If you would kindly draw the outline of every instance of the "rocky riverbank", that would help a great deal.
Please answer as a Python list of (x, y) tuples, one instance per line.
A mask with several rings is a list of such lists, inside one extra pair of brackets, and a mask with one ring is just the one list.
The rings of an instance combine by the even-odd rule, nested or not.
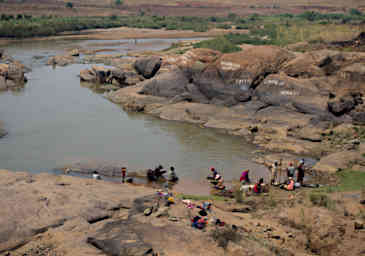
[[(196, 123), (203, 127), (219, 129), (230, 134), (242, 136), (266, 150), (281, 153), (287, 152), (319, 158), (341, 151), (357, 152), (362, 139), (364, 107), (363, 100), (365, 75), (364, 71), (365, 55), (361, 53), (341, 52), (324, 50), (302, 53), (290, 51), (272, 46), (248, 46), (238, 53), (226, 54), (206, 49), (193, 49), (182, 55), (164, 55), (160, 57), (150, 57), (138, 59), (133, 66), (143, 81), (133, 86), (129, 86), (110, 93), (109, 97), (111, 101), (122, 105), (125, 109), (154, 115), (163, 119)], [(135, 67), (140, 63), (144, 63), (140, 69)]]
[[(311, 190), (302, 189), (292, 193), (276, 189), (267, 196), (249, 197), (244, 199), (244, 203), (238, 203), (233, 199), (222, 200), (210, 198), (204, 199), (212, 202), (212, 212), (208, 213), (209, 225), (203, 230), (194, 229), (191, 225), (190, 219), (198, 214), (199, 208), (188, 209), (182, 201), (183, 195), (174, 194), (175, 204), (166, 207), (155, 191), (145, 187), (66, 176), (58, 176), (47, 174), (32, 175), (28, 173), (0, 170), (0, 204), (1, 208), (0, 229), (0, 255), (14, 256), (23, 255), (33, 256), (48, 255), (200, 255), (253, 255), (259, 253), (263, 255), (336, 255), (349, 252), (353, 255), (360, 255), (364, 249), (364, 223), (360, 216), (364, 206), (359, 203), (361, 194), (357, 192), (336, 194), (336, 204), (333, 209), (329, 203), (333, 200), (329, 194), (325, 201), (316, 201), (307, 195)], [(222, 227), (214, 225), (210, 220), (218, 218), (226, 224)], [(203, 203), (197, 196), (192, 202), (197, 206)], [(152, 208), (152, 215), (146, 214), (147, 208)]]

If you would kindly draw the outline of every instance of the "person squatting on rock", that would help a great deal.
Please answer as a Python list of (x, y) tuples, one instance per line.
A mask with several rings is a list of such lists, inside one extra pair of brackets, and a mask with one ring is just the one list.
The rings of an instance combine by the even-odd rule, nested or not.
[(168, 175), (168, 181), (173, 182), (177, 182), (178, 180), (178, 178), (175, 172), (175, 168), (172, 166), (171, 165), (170, 170)]
[(293, 191), (295, 188), (295, 183), (293, 177), (289, 177), (289, 179), (287, 183), (288, 184), (285, 184), (279, 187), (282, 189), (289, 191)]
[(163, 176), (164, 173), (165, 175), (166, 171), (167, 170), (163, 170), (163, 166), (161, 165), (159, 165), (159, 166), (155, 168), (154, 173), (155, 176), (157, 180), (158, 179)]
[(253, 192), (258, 194), (263, 192), (264, 180), (263, 178), (260, 178), (258, 182), (254, 185), (253, 190)]
[(214, 180), (215, 180), (215, 179), (218, 174), (218, 173), (214, 167), (212, 167), (210, 168), (211, 174), (211, 176), (208, 176), (207, 179)]
[(215, 188), (219, 190), (223, 190), (225, 189), (224, 180), (222, 176), (218, 174), (216, 176), (213, 184), (215, 184)]
[(92, 178), (96, 180), (101, 180), (101, 178), (97, 171), (94, 171), (92, 175)]
[(125, 183), (126, 174), (127, 172), (127, 168), (126, 167), (122, 167), (121, 169), (122, 183)]
[(152, 169), (148, 169), (147, 172), (147, 177), (148, 181), (155, 181), (156, 179), (154, 172)]

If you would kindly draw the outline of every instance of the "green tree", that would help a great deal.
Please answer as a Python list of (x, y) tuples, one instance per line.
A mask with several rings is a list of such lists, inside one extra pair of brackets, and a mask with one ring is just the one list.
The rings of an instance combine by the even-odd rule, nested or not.
[(66, 5), (66, 7), (72, 9), (73, 7), (73, 3), (71, 2), (67, 2)]
[(115, 4), (118, 6), (123, 5), (124, 1), (122, 0), (115, 0)]
[(362, 14), (362, 12), (360, 10), (356, 9), (352, 8), (354, 9), (352, 9), (349, 11), (350, 15), (359, 16), (363, 15)]

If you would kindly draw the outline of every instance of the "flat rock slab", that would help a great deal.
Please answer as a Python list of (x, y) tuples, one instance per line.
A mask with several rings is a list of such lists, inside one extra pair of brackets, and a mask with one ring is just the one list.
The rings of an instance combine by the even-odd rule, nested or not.
[(5, 170), (0, 170), (0, 252), (10, 250), (28, 242), (34, 236), (38, 234), (43, 233), (52, 228), (56, 228), (61, 226), (72, 219), (78, 218), (90, 225), (109, 218), (116, 211), (120, 209), (130, 209), (133, 205), (133, 201), (137, 198), (152, 193), (152, 190), (142, 187), (117, 184), (96, 180), (85, 179), (68, 176), (58, 176), (47, 174), (31, 175), (27, 173), (19, 172), (13, 172)]

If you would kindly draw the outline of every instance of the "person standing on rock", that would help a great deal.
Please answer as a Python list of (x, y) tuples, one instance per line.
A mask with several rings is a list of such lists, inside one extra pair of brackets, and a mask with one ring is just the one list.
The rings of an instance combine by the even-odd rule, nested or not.
[(278, 182), (279, 163), (279, 161), (275, 160), (273, 164), (269, 164), (265, 163), (263, 164), (268, 167), (268, 168), (271, 173), (271, 183), (272, 185), (276, 185)]
[(122, 183), (125, 183), (125, 179), (127, 171), (127, 168), (126, 167), (122, 167), (121, 169)]
[(290, 161), (289, 166), (287, 169), (287, 175), (288, 179), (290, 178), (294, 178), (295, 172), (295, 168), (292, 162), (291, 163)]
[(301, 159), (299, 162), (299, 164), (297, 168), (298, 172), (297, 173), (297, 182), (301, 184), (299, 185), (303, 185), (304, 178), (305, 172), (304, 159)]

